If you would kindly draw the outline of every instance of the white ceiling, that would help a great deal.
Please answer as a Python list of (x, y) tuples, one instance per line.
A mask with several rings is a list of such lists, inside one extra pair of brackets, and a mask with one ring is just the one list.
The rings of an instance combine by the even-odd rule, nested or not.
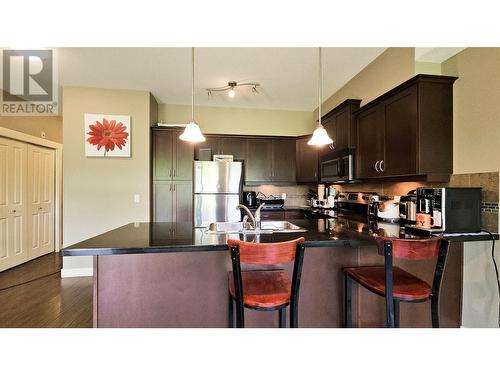
[[(317, 107), (318, 97), (318, 48), (195, 48), (195, 105), (220, 106), (311, 111)], [(152, 92), (159, 102), (171, 104), (191, 104), (191, 48), (59, 48), (59, 81), (61, 86), (83, 86), (109, 88), (147, 90)], [(385, 48), (371, 48), (323, 48), (323, 99), (329, 97), (384, 51)], [(255, 81), (261, 83), (260, 94), (253, 94), (249, 86), (238, 88), (236, 97), (231, 99), (224, 93), (213, 93), (213, 98), (209, 99), (204, 88), (223, 86), (230, 80), (241, 81)]]

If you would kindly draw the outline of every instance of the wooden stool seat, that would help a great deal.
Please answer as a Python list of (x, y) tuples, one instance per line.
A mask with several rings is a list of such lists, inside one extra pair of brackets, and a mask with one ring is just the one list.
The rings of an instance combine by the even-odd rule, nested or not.
[[(243, 290), (243, 302), (246, 307), (257, 308), (275, 308), (279, 306), (283, 306), (288, 304), (290, 300), (291, 290), (291, 281), (284, 270), (258, 270), (254, 271), (241, 271)], [(232, 297), (236, 297), (234, 286), (234, 279), (233, 272), (229, 272), (229, 290)]]
[[(405, 301), (415, 301), (426, 300), (430, 298), (432, 289), (430, 285), (424, 281), (400, 268), (394, 266), (393, 271), (393, 297)], [(368, 266), (366, 267), (358, 267), (346, 268), (345, 271), (351, 278), (372, 292), (385, 297), (385, 266)]]
[[(228, 248), (231, 254), (232, 272), (228, 272), (228, 327), (234, 327), (234, 305), (236, 305), (236, 327), (244, 328), (244, 308), (263, 311), (279, 311), (279, 328), (286, 328), (286, 311), (289, 306), (290, 313), (290, 327), (298, 327), (298, 302), (301, 272), (305, 247), (303, 237), (291, 241), (272, 243), (249, 242), (232, 239), (228, 239)], [(268, 266), (270, 269), (260, 270), (248, 270), (242, 271), (241, 264)], [(277, 268), (287, 263), (293, 262), (293, 272), (291, 280), (286, 271)]]

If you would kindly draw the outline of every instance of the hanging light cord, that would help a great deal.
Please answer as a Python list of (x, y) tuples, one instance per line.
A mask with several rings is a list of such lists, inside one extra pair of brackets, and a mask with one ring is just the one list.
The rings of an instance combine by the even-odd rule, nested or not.
[(192, 47), (192, 120), (193, 124), (195, 122), (194, 119), (194, 47)]
[(322, 94), (322, 50), (320, 46), (319, 48), (318, 71), (319, 72), (318, 77), (319, 80), (318, 85), (318, 96), (319, 100), (318, 111), (318, 126), (322, 126), (321, 120), (321, 116)]

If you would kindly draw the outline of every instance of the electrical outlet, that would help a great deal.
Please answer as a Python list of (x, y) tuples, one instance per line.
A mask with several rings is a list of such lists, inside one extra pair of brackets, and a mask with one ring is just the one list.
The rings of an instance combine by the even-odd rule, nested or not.
[(45, 131), (42, 131), (41, 134), (41, 138), (45, 139), (46, 138), (46, 134)]
[(287, 195), (286, 193), (282, 193), (281, 195), (282, 199), (286, 199)]
[(138, 194), (134, 194), (134, 203), (140, 203), (140, 195)]

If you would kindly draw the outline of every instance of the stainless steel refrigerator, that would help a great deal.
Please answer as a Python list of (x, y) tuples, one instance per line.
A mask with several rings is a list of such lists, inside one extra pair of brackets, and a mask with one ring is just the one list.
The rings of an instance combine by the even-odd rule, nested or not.
[(242, 186), (242, 162), (212, 161), (194, 161), (194, 177), (193, 184), (194, 196), (193, 209), (194, 227), (204, 227), (213, 222), (240, 221), (241, 216), (240, 210), (236, 208), (240, 201)]

